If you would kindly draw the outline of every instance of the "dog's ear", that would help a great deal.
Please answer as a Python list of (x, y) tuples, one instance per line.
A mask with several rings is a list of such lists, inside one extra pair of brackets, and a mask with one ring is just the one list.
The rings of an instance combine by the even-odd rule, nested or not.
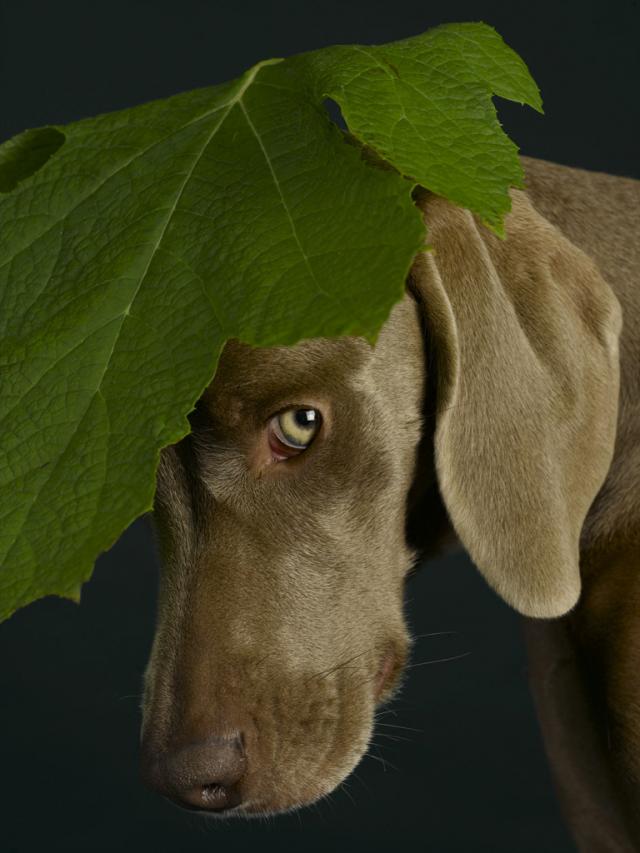
[(426, 191), (417, 199), (427, 223), (431, 250), (417, 256), (407, 284), (423, 308), (426, 330), (435, 358), (437, 377), (436, 423), (434, 441), (435, 463), (440, 491), (457, 535), (488, 582), (512, 607), (529, 616), (550, 617), (562, 615), (576, 603), (580, 592), (579, 539), (585, 516), (605, 477), (612, 458), (616, 428), (619, 384), (618, 341), (622, 322), (620, 304), (591, 259), (534, 209), (524, 191), (512, 190), (512, 210), (506, 218), (506, 240), (500, 240), (468, 212)]

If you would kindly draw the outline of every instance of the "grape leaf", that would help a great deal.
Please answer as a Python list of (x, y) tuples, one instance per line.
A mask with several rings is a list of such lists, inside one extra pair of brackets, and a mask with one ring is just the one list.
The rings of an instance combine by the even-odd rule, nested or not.
[[(260, 346), (291, 344), (302, 338), (356, 334), (373, 341), (393, 304), (401, 298), (410, 263), (425, 244), (425, 227), (410, 195), (417, 182), (471, 208), (497, 230), (508, 207), (508, 186), (522, 182), (516, 147), (502, 133), (491, 102), (491, 92), (540, 107), (536, 88), (521, 60), (484, 24), (454, 24), (384, 47), (341, 46), (259, 63), (235, 81), (58, 127), (29, 130), (0, 147), (0, 482), (0, 619), (36, 598), (52, 593), (77, 599), (99, 553), (109, 547), (133, 519), (151, 508), (159, 450), (188, 433), (187, 415), (214, 374), (221, 349), (230, 337)], [(322, 102), (329, 96), (341, 105), (350, 133), (348, 138), (328, 117)], [(391, 168), (374, 168), (353, 139), (383, 158)]]

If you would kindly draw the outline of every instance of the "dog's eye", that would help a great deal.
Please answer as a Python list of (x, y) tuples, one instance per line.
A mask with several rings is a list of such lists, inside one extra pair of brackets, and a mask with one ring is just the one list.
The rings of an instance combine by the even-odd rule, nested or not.
[(291, 408), (274, 415), (269, 422), (269, 436), (272, 449), (278, 454), (285, 457), (297, 454), (308, 448), (319, 429), (321, 422), (321, 413), (315, 408)]

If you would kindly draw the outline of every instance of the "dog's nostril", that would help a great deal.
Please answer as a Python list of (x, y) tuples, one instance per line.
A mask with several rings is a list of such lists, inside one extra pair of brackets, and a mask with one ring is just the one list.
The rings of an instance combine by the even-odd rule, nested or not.
[(229, 796), (231, 789), (214, 783), (203, 786), (201, 792), (202, 799), (207, 806), (214, 808), (225, 807), (229, 805)]
[(237, 785), (225, 786), (214, 783), (210, 783), (175, 793), (170, 799), (184, 807), (197, 810), (218, 811), (224, 811), (232, 808), (240, 804), (242, 799)]
[(247, 764), (241, 736), (228, 738), (214, 737), (159, 754), (153, 754), (143, 743), (141, 761), (142, 778), (149, 786), (178, 804), (190, 809), (213, 811), (224, 811), (242, 803), (240, 783), (246, 771)]

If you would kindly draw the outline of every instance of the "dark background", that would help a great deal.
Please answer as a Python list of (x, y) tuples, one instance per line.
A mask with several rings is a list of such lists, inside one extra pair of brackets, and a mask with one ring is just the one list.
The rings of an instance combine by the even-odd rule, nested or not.
[[(412, 730), (384, 729), (408, 740), (393, 740), (378, 733), (375, 746), (343, 787), (316, 807), (267, 821), (233, 822), (207, 821), (180, 811), (142, 788), (137, 779), (138, 697), (153, 628), (157, 563), (148, 521), (139, 519), (99, 562), (93, 580), (84, 587), (81, 607), (54, 598), (39, 601), (0, 626), (0, 849), (8, 851), (248, 851), (256, 848), (289, 851), (415, 850), (439, 853), (562, 853), (574, 850), (555, 802), (526, 681), (526, 665), (518, 617), (488, 589), (464, 554), (425, 564), (408, 586), (407, 613), (415, 634), (457, 632), (419, 639), (407, 683), (383, 720)], [(493, 25), (527, 62), (543, 93), (546, 116), (498, 100), (502, 122), (524, 153), (567, 164), (640, 178), (638, 156), (639, 2), (463, 2), (431, 4), (406, 0), (354, 2), (220, 2), (185, 0), (180, 2), (0, 0), (0, 142), (27, 127), (73, 120), (235, 77), (261, 58), (286, 55), (338, 42), (378, 43), (412, 35), (444, 21), (482, 20)], [(446, 663), (420, 664), (465, 652), (469, 656)]]

